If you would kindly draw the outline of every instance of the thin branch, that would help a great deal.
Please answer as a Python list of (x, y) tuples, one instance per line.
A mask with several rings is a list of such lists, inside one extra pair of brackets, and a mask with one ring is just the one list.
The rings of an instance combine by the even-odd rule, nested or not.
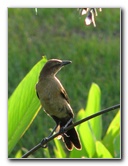
[(37, 150), (42, 147), (43, 148), (48, 147), (46, 146), (48, 142), (52, 140), (59, 135), (63, 134), (72, 128), (78, 125), (91, 119), (100, 115), (116, 109), (119, 108), (120, 108), (120, 104), (117, 104), (117, 105), (110, 107), (94, 114), (87, 117), (81, 120), (76, 122), (69, 126), (65, 128), (64, 128), (55, 134), (47, 138), (44, 138), (39, 144), (32, 148), (32, 149), (22, 156), (22, 158), (26, 158), (31, 154)]

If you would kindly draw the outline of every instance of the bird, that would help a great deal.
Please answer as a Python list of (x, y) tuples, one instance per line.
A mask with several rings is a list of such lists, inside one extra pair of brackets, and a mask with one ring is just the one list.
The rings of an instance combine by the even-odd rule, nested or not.
[[(55, 121), (56, 125), (51, 134), (52, 135), (56, 130), (56, 132), (60, 130), (61, 128), (70, 126), (73, 122), (74, 115), (73, 110), (71, 107), (67, 93), (60, 81), (57, 77), (56, 75), (64, 66), (69, 64), (72, 63), (71, 61), (67, 60), (53, 59), (49, 59), (51, 60), (48, 60), (42, 69), (39, 75), (39, 79), (37, 84), (36, 85), (36, 92), (42, 106), (45, 112)], [(74, 127), (63, 134), (61, 136), (62, 140), (65, 144), (65, 146), (70, 152), (74, 147), (78, 150), (81, 150), (81, 144), (80, 139), (78, 133)]]

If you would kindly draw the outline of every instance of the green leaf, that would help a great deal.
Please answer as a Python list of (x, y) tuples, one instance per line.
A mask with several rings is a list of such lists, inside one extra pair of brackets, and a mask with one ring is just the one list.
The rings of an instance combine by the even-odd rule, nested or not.
[(66, 154), (64, 150), (62, 145), (61, 144), (60, 139), (59, 141), (56, 137), (54, 140), (54, 141), (56, 145), (56, 148), (54, 148), (54, 151), (56, 158), (65, 158), (66, 156)]
[(13, 93), (9, 99), (8, 104), (8, 153), (10, 153), (11, 152), (18, 141), (25, 132), (39, 111), (40, 109), (40, 103), (36, 95), (35, 86), (38, 80), (38, 77), (41, 70), (43, 66), (46, 62), (47, 61), (46, 58), (44, 58), (39, 62), (37, 63), (25, 77), (20, 83)]
[[(83, 123), (78, 126), (77, 125), (77, 130), (79, 134), (82, 145), (82, 149), (83, 150), (79, 151), (75, 149), (70, 153), (70, 157), (73, 158), (79, 158), (77, 157), (81, 158), (82, 157), (91, 158), (95, 152), (95, 144), (92, 133), (89, 126), (88, 122), (85, 122)], [(86, 114), (86, 112), (82, 109), (81, 109), (78, 114), (77, 116), (77, 120), (79, 120), (85, 118)]]
[(15, 158), (21, 158), (22, 156), (22, 150), (18, 150), (18, 151), (15, 156)]
[(103, 143), (106, 147), (111, 153), (114, 157), (115, 156), (114, 151), (114, 140), (116, 137), (116, 136), (120, 134), (120, 111), (118, 111), (118, 112), (110, 124), (106, 133), (103, 139)]
[(115, 137), (114, 142), (114, 157), (116, 158), (120, 158), (121, 157), (120, 154), (120, 134), (119, 134)]
[(44, 154), (46, 158), (50, 158), (49, 148), (48, 150), (48, 148), (44, 148), (43, 151)]
[(106, 159), (110, 158), (113, 158), (111, 154), (108, 150), (100, 141), (96, 141), (96, 149), (97, 157), (100, 158), (108, 158)]
[[(102, 125), (101, 116), (99, 116), (81, 124), (77, 127), (78, 133), (79, 133), (82, 145), (82, 150), (80, 151), (79, 152), (74, 149), (70, 154), (70, 157), (75, 158), (75, 157), (77, 158), (79, 157), (92, 158), (95, 153), (96, 148), (95, 145), (95, 140), (97, 139), (101, 139), (102, 127)], [(80, 110), (77, 116), (77, 120), (78, 120), (82, 119), (99, 111), (100, 109), (100, 95), (101, 95), (99, 87), (94, 82), (91, 86), (89, 93), (88, 98), (87, 106), (85, 112), (84, 110)]]
[[(86, 117), (96, 113), (97, 112), (101, 111), (100, 110), (100, 106), (101, 94), (100, 89), (98, 85), (94, 83), (92, 83), (92, 85), (90, 89), (87, 103), (87, 106), (85, 110), (86, 114)], [(95, 139), (99, 140), (101, 139), (102, 131), (102, 118), (103, 117), (99, 116), (97, 117), (96, 117), (88, 121), (89, 123), (89, 124), (91, 131), (92, 129), (93, 135), (95, 138)]]

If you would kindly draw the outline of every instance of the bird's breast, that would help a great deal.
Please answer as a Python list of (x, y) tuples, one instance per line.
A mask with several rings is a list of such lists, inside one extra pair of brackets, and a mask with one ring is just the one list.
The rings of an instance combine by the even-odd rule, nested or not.
[(55, 116), (59, 118), (67, 117), (70, 116), (71, 118), (72, 114), (72, 109), (65, 99), (61, 97), (60, 90), (60, 89), (62, 85), (58, 84), (59, 83), (55, 80), (56, 81), (50, 80), (52, 81), (48, 80), (48, 82), (42, 82), (38, 83), (36, 87), (40, 100), (41, 103), (43, 108), (44, 108), (45, 112), (51, 116)]

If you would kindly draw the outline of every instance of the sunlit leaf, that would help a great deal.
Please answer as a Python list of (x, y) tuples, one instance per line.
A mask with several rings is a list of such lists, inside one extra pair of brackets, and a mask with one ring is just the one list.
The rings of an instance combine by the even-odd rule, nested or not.
[(54, 141), (56, 145), (56, 148), (54, 148), (54, 152), (56, 156), (56, 158), (65, 158), (66, 156), (66, 154), (64, 150), (62, 145), (61, 144), (61, 140), (59, 140), (56, 138), (55, 137)]
[(114, 140), (116, 137), (116, 136), (120, 134), (120, 111), (118, 111), (118, 112), (110, 124), (106, 133), (103, 139), (103, 143), (111, 153), (114, 157)]
[[(101, 94), (100, 89), (97, 84), (93, 83), (90, 89), (88, 97), (87, 106), (85, 110), (86, 114), (86, 117), (91, 115), (100, 111), (100, 106)], [(99, 140), (101, 139), (102, 131), (102, 118), (103, 117), (99, 116), (94, 118), (90, 120), (89, 119), (90, 128), (93, 133), (93, 136), (95, 136), (95, 139)]]
[[(101, 128), (102, 124), (101, 117), (97, 117), (81, 124), (77, 127), (78, 133), (79, 133), (82, 145), (82, 150), (76, 153), (76, 150), (73, 150), (70, 155), (70, 157), (86, 157), (91, 158), (95, 153), (95, 140), (97, 139), (101, 139), (102, 127)], [(77, 116), (77, 120), (78, 120), (82, 119), (99, 111), (100, 109), (100, 90), (98, 86), (94, 83), (93, 83), (90, 89), (88, 99), (86, 110), (80, 110)]]
[(106, 147), (99, 141), (96, 141), (96, 150), (98, 158), (104, 158), (108, 159), (109, 158), (113, 158), (113, 157)]
[[(78, 126), (76, 128), (79, 134), (80, 139), (82, 146), (82, 150), (80, 150), (80, 151), (74, 148), (70, 153), (70, 158), (78, 158), (87, 157), (91, 156), (92, 152), (91, 151), (89, 153), (87, 149), (88, 149), (88, 145), (86, 140), (88, 140), (87, 137), (88, 137), (90, 138), (90, 130), (88, 126), (89, 125), (87, 125), (84, 123), (82, 124), (81, 124)], [(77, 117), (77, 121), (84, 118), (85, 116), (85, 111), (82, 109), (78, 112)], [(89, 131), (88, 133), (87, 131), (87, 135), (86, 137), (85, 129), (86, 131), (86, 126), (87, 128)], [(84, 127), (84, 132), (83, 130)], [(92, 146), (94, 145), (93, 143)], [(90, 151), (91, 149), (92, 149), (91, 147)], [(91, 143), (91, 140), (90, 141)], [(90, 146), (89, 147), (90, 149)]]
[(30, 125), (40, 109), (40, 103), (36, 95), (35, 86), (38, 80), (39, 73), (43, 66), (46, 62), (47, 61), (46, 58), (44, 58), (39, 62), (37, 63), (25, 77), (20, 83), (15, 90), (9, 99), (8, 104), (8, 153), (10, 153), (13, 149), (15, 145), (16, 145), (18, 141), (25, 132), (29, 126)]
[(114, 157), (116, 158), (120, 158), (121, 157), (120, 154), (120, 134), (119, 134), (115, 137), (114, 142)]
[(43, 151), (44, 154), (46, 158), (50, 158), (49, 148), (48, 150), (48, 148), (44, 148)]
[(20, 150), (16, 153), (15, 158), (21, 158), (22, 156), (22, 150)]
[[(90, 129), (89, 124), (88, 122), (85, 122), (81, 124), (77, 127), (77, 130), (79, 134), (82, 145), (82, 150), (80, 151), (78, 151), (78, 153), (76, 157), (78, 156), (79, 157), (86, 157), (91, 158), (95, 152), (95, 141), (94, 141), (92, 133)], [(86, 114), (86, 113), (83, 109), (81, 110), (80, 110), (77, 116), (77, 120), (79, 120), (85, 118)], [(71, 153), (71, 157), (74, 157), (73, 150)], [(75, 154), (75, 151), (74, 152)]]

